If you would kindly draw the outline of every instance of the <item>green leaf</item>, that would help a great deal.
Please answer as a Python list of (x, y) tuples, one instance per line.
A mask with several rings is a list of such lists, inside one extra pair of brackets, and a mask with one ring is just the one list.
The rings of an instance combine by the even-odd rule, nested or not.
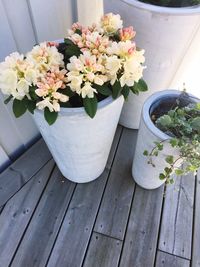
[(52, 125), (56, 120), (58, 116), (58, 113), (53, 111), (54, 112), (50, 112), (50, 111), (46, 106), (44, 110), (44, 114), (45, 120), (49, 123), (47, 124)]
[(76, 29), (75, 32), (76, 33), (80, 35), (82, 34), (82, 31), (80, 29)]
[(144, 92), (148, 90), (148, 87), (146, 83), (143, 79), (140, 79), (137, 83), (135, 82), (133, 86), (132, 88), (131, 86), (131, 91), (135, 94), (139, 94), (139, 92)]
[(175, 138), (174, 138), (170, 140), (170, 143), (172, 147), (174, 147), (178, 145), (178, 140)]
[(172, 120), (170, 116), (165, 114), (166, 115), (164, 115), (159, 118), (158, 119), (156, 122), (156, 124), (158, 124), (164, 127), (168, 127), (172, 124)]
[(75, 95), (76, 93), (77, 92), (73, 92), (70, 88), (70, 87), (67, 86), (65, 89), (60, 89), (59, 92), (69, 97), (71, 97)]
[(23, 100), (20, 100), (14, 99), (13, 104), (13, 112), (16, 118), (20, 117), (21, 116), (25, 113), (27, 109), (26, 102), (23, 98)]
[(83, 105), (87, 114), (92, 118), (95, 116), (97, 109), (97, 99), (95, 95), (93, 98), (89, 98), (87, 97), (83, 98)]
[(125, 101), (126, 100), (128, 99), (128, 96), (130, 92), (130, 88), (126, 85), (125, 85), (122, 90), (122, 92), (121, 92), (124, 97)]
[(29, 94), (32, 100), (37, 100), (39, 98), (36, 94), (35, 91), (37, 87), (35, 86), (30, 86), (29, 89)]
[(144, 150), (143, 154), (144, 156), (148, 156), (148, 154), (149, 154), (147, 150)]
[(68, 47), (65, 49), (65, 56), (69, 57), (73, 56), (77, 56), (78, 57), (81, 53), (81, 51), (78, 46), (77, 46), (73, 44), (73, 45), (66, 46)]
[(166, 179), (166, 176), (162, 173), (159, 174), (159, 179), (162, 180)]
[(26, 103), (28, 111), (33, 114), (34, 114), (34, 110), (36, 109), (36, 102), (31, 101), (27, 101), (27, 105)]
[(191, 122), (191, 124), (192, 128), (198, 131), (200, 131), (200, 117), (198, 117), (194, 118)]
[(120, 94), (121, 90), (122, 89), (119, 81), (115, 81), (114, 85), (112, 87), (113, 90), (112, 95), (115, 100)]
[(172, 173), (172, 169), (167, 167), (165, 167), (164, 170), (167, 175), (170, 175), (168, 174)]
[(175, 172), (176, 175), (183, 175), (184, 171), (181, 169), (176, 169)]
[(102, 86), (95, 84), (93, 86), (98, 92), (99, 93), (105, 96), (109, 96), (112, 95), (112, 91), (111, 90), (108, 86), (109, 85), (103, 84)]
[(165, 160), (167, 163), (172, 164), (173, 164), (174, 160), (173, 156), (172, 155), (168, 155)]
[(13, 97), (11, 94), (9, 97), (4, 100), (4, 104), (8, 104)]
[(74, 45), (74, 44), (70, 39), (66, 38), (64, 38), (64, 43), (68, 45)]

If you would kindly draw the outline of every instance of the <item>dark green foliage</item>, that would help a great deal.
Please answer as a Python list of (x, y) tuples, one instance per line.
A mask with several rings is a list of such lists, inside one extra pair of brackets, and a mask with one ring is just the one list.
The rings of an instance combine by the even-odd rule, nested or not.
[[(153, 156), (159, 156), (159, 151), (162, 151), (166, 142), (169, 142), (172, 147), (177, 148), (179, 152), (179, 156), (175, 158), (173, 155), (167, 155), (165, 159), (167, 166), (160, 175), (160, 179), (166, 179), (168, 183), (173, 183), (173, 179), (170, 174), (174, 173), (177, 175), (184, 175), (190, 172), (196, 172), (199, 167), (200, 169), (200, 103), (193, 103), (181, 108), (178, 106), (171, 110), (166, 114), (157, 119), (155, 123), (158, 128), (169, 135), (173, 137), (168, 140), (165, 140), (161, 142), (155, 142), (155, 146), (150, 153), (145, 150), (143, 154), (149, 157), (148, 163), (153, 165)], [(175, 164), (178, 162), (182, 163), (180, 167)]]
[(44, 110), (44, 114), (45, 120), (49, 123), (47, 124), (52, 125), (56, 120), (58, 116), (58, 113), (53, 111), (54, 112), (50, 112), (50, 110), (46, 107)]
[(93, 98), (89, 98), (87, 97), (83, 98), (83, 104), (86, 112), (92, 119), (95, 115), (97, 110), (97, 99), (95, 95)]

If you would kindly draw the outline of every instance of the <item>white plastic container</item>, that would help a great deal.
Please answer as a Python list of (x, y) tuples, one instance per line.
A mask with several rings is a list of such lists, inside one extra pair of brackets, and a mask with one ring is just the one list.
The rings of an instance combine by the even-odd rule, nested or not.
[[(144, 150), (151, 151), (155, 146), (154, 141), (159, 142), (170, 139), (170, 136), (164, 133), (155, 126), (151, 119), (150, 115), (152, 111), (152, 107), (162, 99), (172, 97), (176, 97), (181, 93), (176, 90), (163, 90), (165, 91), (158, 92), (154, 94), (146, 100), (143, 107), (137, 141), (135, 153), (133, 162), (132, 171), (132, 175), (136, 183), (142, 187), (146, 189), (154, 189), (160, 187), (166, 180), (159, 180), (159, 175), (164, 169), (167, 165), (165, 159), (167, 155), (173, 155), (174, 159), (178, 159), (179, 151), (177, 148), (173, 148), (168, 142), (165, 142), (163, 151), (160, 151), (158, 157), (153, 157), (153, 162), (155, 165), (155, 167), (148, 163), (148, 157), (143, 155)], [(182, 162), (178, 161), (176, 167), (180, 166)]]
[[(160, 88), (169, 88), (171, 83), (183, 60), (187, 51), (192, 44), (194, 38), (200, 25), (200, 5), (182, 8), (172, 8), (156, 6), (140, 2), (136, 0), (110, 0), (105, 2), (106, 13), (113, 6), (112, 11), (121, 15), (126, 25), (133, 25), (136, 32), (136, 40), (137, 46), (145, 49), (145, 64), (148, 68), (144, 70), (144, 80), (148, 83), (149, 91), (144, 93), (140, 93), (139, 96), (131, 95), (128, 100), (124, 105), (119, 123), (128, 128), (138, 129), (142, 107), (145, 100), (152, 94), (160, 90)], [(194, 60), (191, 56), (188, 63), (185, 59), (184, 62), (186, 66)], [(193, 52), (193, 58), (197, 55)]]
[(115, 100), (114, 101), (111, 96), (98, 103), (98, 109), (94, 118), (92, 119), (88, 116), (83, 108), (62, 108), (55, 123), (53, 125), (49, 126), (45, 119), (42, 111), (36, 110), (33, 117), (57, 165), (64, 177), (74, 182), (81, 183), (85, 183), (93, 180), (100, 176), (104, 169), (105, 168), (109, 153), (120, 115), (124, 100), (122, 96)]

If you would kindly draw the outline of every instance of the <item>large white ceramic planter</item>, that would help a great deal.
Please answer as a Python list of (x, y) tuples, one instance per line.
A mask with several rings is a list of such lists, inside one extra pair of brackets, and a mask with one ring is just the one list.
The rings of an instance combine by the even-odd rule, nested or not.
[[(147, 69), (144, 70), (144, 78), (148, 85), (150, 91), (138, 95), (140, 96), (130, 95), (128, 100), (124, 105), (121, 115), (120, 124), (129, 128), (138, 129), (143, 102), (152, 94), (160, 90), (160, 88), (169, 88), (170, 85), (183, 59), (193, 40), (200, 25), (200, 5), (187, 8), (171, 8), (155, 6), (143, 3), (136, 0), (107, 0), (105, 3), (106, 12), (111, 10), (116, 13), (120, 13), (126, 25), (133, 25), (136, 31), (136, 38), (137, 46), (145, 49), (145, 56)], [(192, 61), (196, 55), (195, 52), (189, 60)], [(183, 62), (187, 66), (188, 61)]]
[[(173, 155), (174, 159), (178, 158), (178, 152), (179, 152), (177, 148), (172, 148), (168, 142), (165, 142), (164, 149), (160, 152), (158, 157), (153, 157), (153, 161), (155, 165), (155, 167), (147, 163), (148, 157), (143, 155), (144, 150), (151, 151), (155, 146), (154, 142), (156, 141), (158, 142), (170, 139), (170, 137), (157, 128), (152, 121), (150, 117), (152, 105), (156, 105), (160, 99), (172, 97), (176, 97), (181, 93), (176, 90), (163, 90), (165, 91), (158, 92), (154, 94), (146, 100), (143, 107), (137, 141), (135, 153), (133, 163), (132, 170), (132, 174), (134, 179), (137, 184), (146, 189), (154, 189), (160, 187), (166, 180), (159, 180), (159, 175), (167, 165), (165, 159), (167, 155)], [(179, 160), (177, 167), (181, 165)]]
[(54, 159), (63, 175), (70, 180), (79, 183), (85, 183), (96, 179), (103, 171), (105, 167), (113, 139), (118, 122), (124, 99), (122, 96), (115, 100), (109, 97), (98, 103), (98, 109), (95, 117), (92, 119), (86, 114), (84, 108), (62, 108), (56, 121), (53, 125), (49, 126), (44, 118), (43, 112), (36, 110), (34, 115), (34, 119)]

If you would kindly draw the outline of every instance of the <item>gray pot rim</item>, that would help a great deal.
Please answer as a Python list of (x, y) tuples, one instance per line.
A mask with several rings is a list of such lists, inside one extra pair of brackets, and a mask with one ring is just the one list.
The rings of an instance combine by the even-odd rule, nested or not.
[(187, 7), (167, 7), (157, 6), (150, 4), (141, 2), (138, 0), (120, 0), (132, 6), (134, 6), (137, 8), (152, 12), (159, 13), (157, 14), (175, 15), (186, 15), (184, 16), (191, 15), (195, 15), (200, 14), (200, 5), (196, 5)]
[[(153, 104), (157, 101), (161, 99), (166, 96), (176, 96), (180, 95), (181, 91), (173, 89), (167, 89), (169, 90), (165, 90), (157, 92), (151, 95), (145, 102), (143, 106), (142, 113), (142, 118), (144, 122), (151, 132), (162, 140), (172, 139), (171, 138), (171, 137), (163, 132), (155, 126), (150, 117), (150, 109)], [(192, 98), (197, 99), (199, 99), (198, 98), (191, 94), (189, 94)]]

